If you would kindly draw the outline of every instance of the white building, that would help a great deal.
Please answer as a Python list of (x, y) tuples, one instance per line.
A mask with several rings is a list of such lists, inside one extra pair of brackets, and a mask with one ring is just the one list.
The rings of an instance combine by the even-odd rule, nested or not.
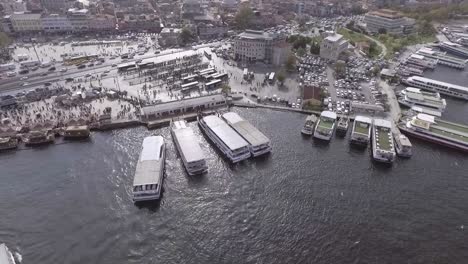
[(84, 31), (88, 31), (89, 29), (89, 19), (90, 21), (89, 15), (89, 11), (86, 9), (82, 9), (72, 8), (67, 11), (67, 16), (72, 26), (72, 30), (76, 32)]
[(406, 18), (400, 13), (396, 11), (386, 9), (383, 9), (371, 12), (370, 12), (365, 15), (364, 20), (368, 33), (379, 33), (379, 31), (383, 31), (389, 34), (400, 35), (413, 33), (414, 29), (415, 23), (414, 19)]
[(11, 19), (12, 26), (15, 32), (31, 32), (42, 31), (43, 29), (42, 27), (41, 14), (21, 13), (15, 13), (10, 16), (10, 21)]
[(343, 36), (339, 34), (333, 33), (322, 40), (320, 48), (320, 57), (326, 59), (333, 61), (336, 61), (342, 52), (347, 50), (349, 44), (347, 40), (343, 38)]
[(163, 28), (159, 35), (160, 35), (161, 46), (165, 46), (178, 45), (179, 43), (179, 37), (182, 30), (179, 28)]
[(0, 0), (0, 6), (3, 7), (3, 13), (6, 14), (12, 14), (16, 12), (23, 12), (27, 11), (26, 4), (26, 2), (21, 0)]
[(285, 39), (281, 36), (267, 33), (262, 31), (246, 30), (246, 31), (238, 35), (234, 42), (234, 51), (236, 60), (249, 62), (262, 61), (276, 65), (280, 65), (284, 63), (287, 56), (282, 56), (289, 53), (290, 48)]
[(46, 32), (52, 32), (50, 33), (57, 32), (68, 32), (72, 31), (72, 25), (68, 18), (65, 16), (60, 15), (56, 14), (50, 14), (52, 15), (44, 16), (43, 15), (42, 20), (43, 30)]

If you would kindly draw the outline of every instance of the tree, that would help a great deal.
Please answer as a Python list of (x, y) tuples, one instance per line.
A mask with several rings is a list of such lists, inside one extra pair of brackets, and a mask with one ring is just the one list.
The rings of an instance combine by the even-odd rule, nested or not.
[(335, 64), (335, 71), (336, 75), (341, 77), (342, 75), (343, 77), (346, 72), (346, 64), (342, 61), (337, 61)]
[(283, 86), (284, 84), (284, 82), (286, 78), (285, 72), (282, 70), (280, 70), (277, 75), (277, 79), (280, 83), (280, 86)]
[(291, 72), (295, 70), (296, 66), (296, 58), (293, 53), (290, 53), (288, 56), (286, 63), (286, 67), (287, 71)]
[(311, 45), (310, 50), (311, 54), (318, 55), (320, 54), (320, 43), (314, 41), (310, 43), (312, 44)]
[(306, 50), (305, 49), (301, 47), (301, 49), (300, 47), (297, 51), (297, 55), (300, 57), (302, 57), (306, 54)]
[(381, 34), (386, 34), (387, 32), (388, 31), (384, 28), (379, 28), (378, 33)]
[(179, 35), (180, 40), (182, 45), (185, 45), (190, 42), (194, 39), (194, 37), (190, 29), (184, 27)]
[(251, 20), (254, 14), (250, 7), (244, 7), (239, 10), (235, 17), (235, 21), (238, 28), (242, 30), (246, 29), (250, 26), (251, 22)]
[(227, 84), (223, 84), (221, 87), (222, 92), (226, 94), (230, 93), (231, 91), (231, 87)]

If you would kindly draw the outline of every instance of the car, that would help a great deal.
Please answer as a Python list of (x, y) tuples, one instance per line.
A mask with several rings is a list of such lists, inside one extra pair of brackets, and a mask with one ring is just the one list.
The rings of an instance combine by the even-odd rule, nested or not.
[(103, 73), (99, 76), (104, 77), (108, 75), (105, 73)]
[(26, 86), (30, 84), (28, 82), (24, 82), (20, 85), (22, 86)]
[(110, 66), (115, 67), (117, 66), (117, 64), (113, 64)]
[(48, 74), (49, 73), (45, 72), (40, 75), (42, 76), (47, 76)]
[(50, 71), (55, 71), (57, 69), (55, 67), (51, 67), (47, 70)]
[(67, 81), (65, 82), (70, 82), (74, 80), (74, 78), (70, 77), (65, 79)]
[(44, 86), (48, 87), (49, 86), (53, 84), (49, 82), (45, 82), (44, 85)]
[(67, 72), (68, 69), (67, 68), (63, 68), (59, 71), (62, 72)]
[(86, 67), (86, 65), (85, 64), (81, 64), (77, 66), (78, 69), (82, 69)]
[(89, 73), (85, 75), (86, 78), (91, 77), (91, 73), (90, 75)]
[(26, 80), (30, 77), (24, 76), (20, 78), (21, 81)]

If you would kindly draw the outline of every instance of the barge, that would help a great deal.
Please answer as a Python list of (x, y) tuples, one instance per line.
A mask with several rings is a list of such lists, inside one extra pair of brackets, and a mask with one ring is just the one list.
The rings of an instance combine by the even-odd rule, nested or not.
[(372, 123), (372, 119), (368, 117), (362, 116), (356, 116), (354, 120), (354, 121), (351, 134), (350, 143), (361, 146), (367, 146), (369, 143), (371, 136)]
[(395, 155), (394, 142), (392, 131), (392, 125), (390, 121), (382, 119), (374, 119), (372, 130), (373, 130), (372, 135), (372, 151), (373, 159), (378, 162), (389, 163), (393, 163), (395, 159)]

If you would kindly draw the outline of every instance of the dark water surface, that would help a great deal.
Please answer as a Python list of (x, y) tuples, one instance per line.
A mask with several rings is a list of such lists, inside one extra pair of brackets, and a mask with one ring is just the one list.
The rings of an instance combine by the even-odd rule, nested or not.
[[(398, 159), (390, 169), (371, 162), (369, 151), (351, 149), (347, 139), (334, 138), (330, 144), (320, 144), (299, 134), (306, 116), (299, 114), (256, 109), (233, 109), (270, 136), (274, 148), (271, 155), (232, 166), (227, 164), (200, 133), (196, 123), (192, 123), (208, 156), (209, 173), (201, 177), (187, 177), (171, 140), (168, 128), (150, 131), (140, 128), (93, 134), (92, 141), (52, 146), (36, 149), (0, 154), (0, 209), (0, 239), (24, 257), (22, 263), (50, 264), (56, 263), (324, 263), (468, 263), (468, 168), (466, 155), (414, 140), (414, 158), (407, 160)], [(167, 176), (164, 183), (165, 192), (161, 203), (137, 207), (131, 201), (131, 188), (133, 176), (143, 137), (161, 133), (167, 141)]]

